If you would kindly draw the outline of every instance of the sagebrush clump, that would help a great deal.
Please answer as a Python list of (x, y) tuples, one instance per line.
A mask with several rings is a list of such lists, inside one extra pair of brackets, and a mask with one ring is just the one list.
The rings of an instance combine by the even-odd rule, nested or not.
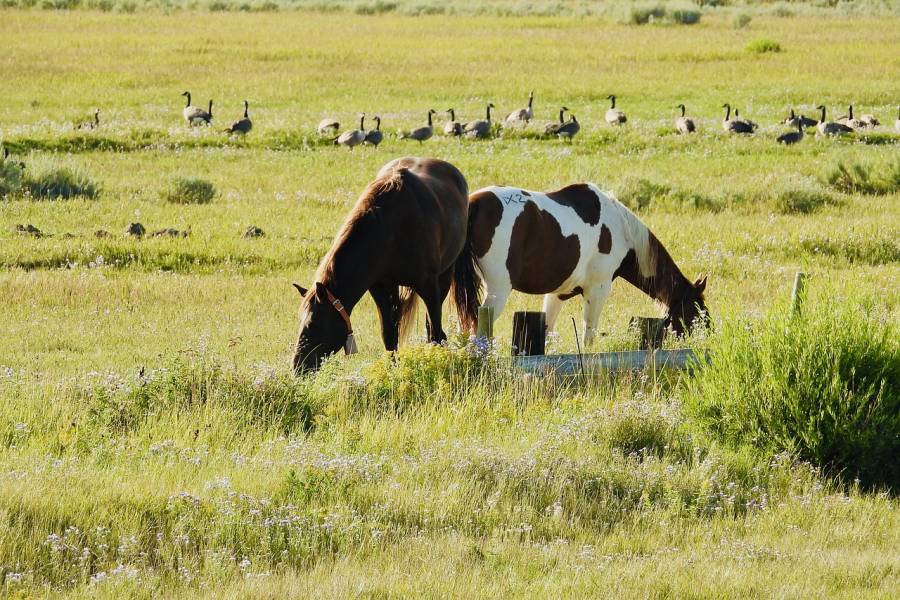
[(181, 204), (205, 204), (211, 202), (214, 198), (216, 194), (216, 190), (214, 186), (211, 182), (197, 178), (186, 178), (182, 177), (176, 179), (161, 192), (162, 199), (167, 202)]

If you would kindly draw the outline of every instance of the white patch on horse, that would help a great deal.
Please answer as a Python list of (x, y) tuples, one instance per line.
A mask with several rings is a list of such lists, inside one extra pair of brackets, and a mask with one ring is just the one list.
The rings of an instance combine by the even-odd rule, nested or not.
[[(642, 273), (646, 276), (653, 275), (654, 266), (648, 252), (649, 244), (649, 232), (645, 225), (623, 205), (593, 184), (586, 184), (597, 196), (601, 206), (599, 222), (594, 225), (587, 224), (573, 208), (557, 202), (543, 193), (517, 188), (493, 186), (477, 191), (491, 193), (499, 199), (503, 210), (500, 222), (495, 229), (489, 251), (477, 261), (486, 286), (486, 305), (493, 306), (495, 319), (499, 317), (512, 290), (512, 281), (507, 265), (510, 252), (513, 227), (528, 202), (534, 202), (537, 208), (551, 215), (558, 223), (563, 237), (577, 236), (580, 247), (579, 258), (574, 268), (561, 285), (544, 295), (544, 310), (547, 314), (548, 331), (552, 330), (563, 302), (558, 296), (572, 293), (576, 288), (581, 288), (584, 302), (584, 344), (593, 343), (600, 311), (610, 291), (613, 276), (631, 249), (635, 250)], [(601, 231), (604, 224), (610, 232), (611, 246), (609, 253), (600, 253), (599, 248)]]

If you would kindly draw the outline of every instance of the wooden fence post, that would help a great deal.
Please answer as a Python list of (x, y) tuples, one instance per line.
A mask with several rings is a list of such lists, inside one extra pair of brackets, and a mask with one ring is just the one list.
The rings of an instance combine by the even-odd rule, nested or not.
[(546, 316), (544, 312), (515, 312), (513, 318), (512, 354), (529, 356), (545, 354), (546, 326)]

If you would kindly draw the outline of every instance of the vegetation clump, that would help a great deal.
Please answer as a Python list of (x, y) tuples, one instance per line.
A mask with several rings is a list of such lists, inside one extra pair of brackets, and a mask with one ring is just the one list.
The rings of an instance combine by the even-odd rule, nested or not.
[(900, 160), (895, 160), (880, 165), (868, 162), (859, 162), (847, 163), (839, 161), (827, 170), (823, 178), (827, 184), (836, 190), (845, 193), (871, 195), (883, 195), (895, 193), (900, 191)]
[(779, 42), (769, 39), (762, 38), (751, 41), (746, 47), (746, 49), (749, 53), (754, 54), (779, 53), (782, 52), (782, 48)]
[(51, 162), (31, 162), (29, 166), (23, 182), (23, 187), (32, 198), (49, 200), (64, 199), (79, 197), (93, 199), (100, 194), (100, 186), (91, 179), (87, 174), (77, 167), (65, 166), (60, 166)]
[(206, 204), (212, 201), (216, 194), (216, 190), (214, 186), (211, 182), (197, 178), (189, 178), (179, 177), (163, 190), (161, 195), (163, 200), (170, 203), (183, 204)]
[(699, 367), (695, 377), (686, 382), (686, 402), (693, 414), (710, 430), (723, 439), (734, 444), (746, 444), (776, 452), (787, 451), (837, 476), (860, 479), (866, 486), (887, 486), (896, 490), (900, 484), (900, 465), (895, 458), (900, 454), (900, 330), (895, 323), (873, 316), (865, 306), (836, 300), (825, 302), (829, 310), (816, 310), (810, 305), (802, 316), (778, 315), (750, 325), (739, 322), (728, 323), (711, 341), (709, 361)]

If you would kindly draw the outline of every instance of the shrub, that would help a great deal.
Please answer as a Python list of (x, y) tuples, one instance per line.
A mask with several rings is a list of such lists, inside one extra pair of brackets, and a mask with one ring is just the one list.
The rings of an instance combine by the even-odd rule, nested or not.
[(14, 194), (20, 190), (22, 185), (22, 169), (17, 163), (11, 160), (4, 160), (0, 157), (0, 199), (10, 194)]
[(626, 24), (641, 25), (646, 24), (664, 17), (666, 13), (665, 7), (659, 4), (649, 3), (633, 4), (626, 8), (623, 20)]
[(807, 179), (789, 182), (791, 183), (776, 184), (768, 194), (769, 205), (775, 210), (783, 214), (791, 214), (800, 213), (804, 214), (811, 213), (827, 205), (834, 205), (839, 203), (837, 199), (814, 182)]
[(216, 189), (212, 183), (202, 179), (196, 178), (185, 178), (181, 177), (174, 180), (168, 187), (163, 190), (161, 195), (163, 200), (171, 203), (184, 204), (205, 204), (211, 202), (216, 194)]
[(67, 199), (75, 197), (95, 198), (99, 195), (100, 189), (98, 185), (89, 178), (89, 176), (76, 167), (60, 166), (49, 163), (30, 163), (25, 176), (24, 186), (32, 197), (38, 199)]
[(653, 208), (672, 210), (694, 209), (709, 210), (716, 210), (721, 208), (721, 203), (700, 193), (676, 189), (664, 184), (658, 183), (642, 178), (626, 178), (616, 189), (616, 197), (621, 202), (633, 210), (641, 210)]
[(383, 0), (375, 0), (374, 2), (362, 4), (357, 4), (354, 8), (354, 13), (362, 15), (373, 15), (387, 13), (395, 11), (399, 5), (394, 2), (387, 2)]
[(841, 192), (874, 195), (888, 194), (900, 191), (900, 160), (895, 160), (882, 165), (871, 163), (853, 163), (848, 165), (841, 161), (830, 167), (823, 178), (828, 185)]
[(751, 16), (745, 13), (739, 13), (734, 16), (732, 23), (735, 29), (741, 29), (745, 28), (749, 26), (752, 20)]
[(763, 38), (751, 41), (746, 47), (747, 51), (754, 54), (777, 53), (781, 52), (782, 48), (778, 42), (768, 39)]
[(692, 25), (698, 23), (701, 19), (701, 12), (695, 9), (682, 7), (679, 7), (674, 9), (670, 10), (670, 17), (674, 23), (685, 25)]
[(874, 317), (867, 307), (833, 299), (822, 304), (823, 310), (807, 310), (801, 317), (773, 316), (751, 326), (738, 322), (728, 323), (710, 342), (709, 362), (699, 366), (695, 377), (685, 383), (685, 399), (689, 412), (721, 439), (734, 444), (748, 444), (777, 452), (787, 451), (826, 470), (829, 474), (860, 479), (866, 486), (885, 485), (898, 489), (900, 476), (900, 388), (900, 330), (895, 323)]

